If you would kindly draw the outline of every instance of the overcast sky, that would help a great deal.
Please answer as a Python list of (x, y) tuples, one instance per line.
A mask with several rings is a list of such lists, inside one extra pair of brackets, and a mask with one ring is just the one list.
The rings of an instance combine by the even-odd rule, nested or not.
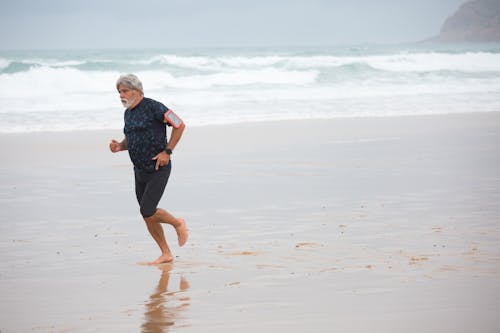
[(0, 49), (102, 48), (124, 48), (151, 47), (155, 48), (187, 46), (284, 46), (355, 44), (366, 43), (393, 43), (418, 41), (437, 34), (444, 20), (456, 10), (465, 0), (132, 0), (0, 0)]

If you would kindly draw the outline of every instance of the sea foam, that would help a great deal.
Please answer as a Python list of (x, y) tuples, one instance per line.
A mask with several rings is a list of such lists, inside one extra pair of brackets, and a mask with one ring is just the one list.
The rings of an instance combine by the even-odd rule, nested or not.
[(135, 73), (143, 80), (146, 96), (154, 98), (173, 108), (191, 125), (224, 124), (237, 122), (319, 118), (435, 114), (458, 112), (500, 111), (500, 47), (489, 46), (483, 49), (451, 50), (394, 48), (382, 48), (372, 51), (368, 48), (328, 50), (284, 49), (277, 51), (248, 50), (136, 51), (127, 52), (111, 51), (21, 52), (0, 54), (0, 103), (2, 103), (0, 132), (26, 132), (30, 131), (117, 128), (123, 127), (123, 112), (115, 86), (116, 79), (123, 73)]

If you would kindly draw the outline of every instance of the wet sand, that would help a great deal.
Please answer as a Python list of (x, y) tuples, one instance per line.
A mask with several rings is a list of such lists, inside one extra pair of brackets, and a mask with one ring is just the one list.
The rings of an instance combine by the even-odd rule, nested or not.
[(159, 253), (138, 213), (133, 190), (133, 173), (126, 153), (110, 154), (107, 147), (110, 138), (121, 139), (121, 131), (22, 134), (0, 135), (0, 332), (283, 332), (500, 332), (500, 113), (460, 115), (295, 121), (188, 128), (174, 155), (172, 176), (160, 206), (187, 219), (191, 239), (182, 249), (178, 247), (174, 229), (166, 229), (167, 238), (176, 258), (174, 263), (153, 267), (139, 264), (156, 258)]

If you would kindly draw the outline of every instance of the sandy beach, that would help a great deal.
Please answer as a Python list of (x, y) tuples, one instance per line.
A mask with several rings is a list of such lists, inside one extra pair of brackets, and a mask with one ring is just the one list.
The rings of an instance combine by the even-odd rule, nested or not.
[(160, 206), (187, 220), (191, 239), (182, 249), (178, 247), (174, 229), (164, 229), (175, 256), (175, 263), (151, 267), (140, 264), (160, 255), (139, 214), (133, 190), (133, 172), (127, 153), (111, 154), (107, 145), (112, 138), (122, 139), (121, 131), (91, 131), (0, 135), (0, 332), (361, 332), (500, 332), (500, 112), (449, 115), (269, 122), (221, 126), (189, 127), (174, 154), (172, 175)]

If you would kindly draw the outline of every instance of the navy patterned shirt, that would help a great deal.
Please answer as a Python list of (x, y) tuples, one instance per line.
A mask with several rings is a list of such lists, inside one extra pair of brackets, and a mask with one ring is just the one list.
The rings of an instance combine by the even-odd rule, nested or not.
[(124, 115), (125, 126), (124, 127), (124, 133), (127, 140), (130, 159), (136, 168), (146, 172), (154, 172), (156, 163), (152, 158), (165, 149), (167, 144), (167, 136), (166, 123), (164, 123), (164, 115), (168, 108), (161, 103), (149, 98), (143, 98), (139, 104), (132, 109), (126, 109)]

